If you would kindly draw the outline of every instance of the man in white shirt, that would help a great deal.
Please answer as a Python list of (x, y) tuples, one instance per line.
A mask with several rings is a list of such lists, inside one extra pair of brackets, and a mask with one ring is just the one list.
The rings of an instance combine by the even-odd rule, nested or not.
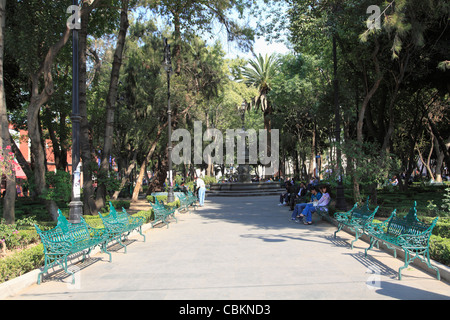
[(206, 190), (206, 186), (204, 181), (203, 180), (203, 179), (197, 177), (195, 178), (196, 182), (196, 185), (198, 189), (199, 205), (202, 207), (204, 204), (205, 194)]

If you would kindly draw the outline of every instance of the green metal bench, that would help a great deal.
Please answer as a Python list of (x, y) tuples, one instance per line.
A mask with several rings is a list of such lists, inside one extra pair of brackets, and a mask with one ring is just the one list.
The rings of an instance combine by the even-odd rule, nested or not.
[(152, 228), (153, 226), (159, 223), (163, 223), (167, 225), (167, 229), (169, 225), (167, 220), (170, 217), (174, 218), (177, 223), (177, 217), (176, 219), (175, 214), (176, 208), (167, 206), (166, 207), (163, 203), (159, 202), (157, 198), (155, 196), (155, 203), (152, 204), (152, 206), (154, 214), (154, 219), (152, 223), (151, 222)]
[(177, 196), (180, 202), (180, 205), (179, 210), (185, 210), (189, 212), (190, 203), (188, 199), (185, 194), (181, 193), (180, 192)]
[(197, 206), (196, 202), (198, 200), (191, 197), (188, 197), (186, 194), (182, 193), (180, 194), (178, 194), (178, 199), (179, 199), (181, 204), (180, 208), (186, 208), (189, 212), (189, 207), (193, 207), (195, 210)]
[(368, 226), (368, 234), (370, 238), (370, 246), (365, 251), (365, 256), (367, 256), (367, 252), (376, 244), (380, 241), (389, 248), (394, 250), (394, 256), (396, 259), (396, 248), (403, 249), (405, 256), (405, 264), (399, 268), (398, 275), (400, 281), (402, 277), (401, 273), (403, 269), (407, 268), (409, 264), (417, 258), (426, 263), (428, 267), (436, 271), (438, 280), (440, 280), (440, 274), (438, 268), (431, 265), (429, 249), (429, 242), (432, 231), (438, 220), (436, 217), (430, 225), (422, 222), (417, 219), (417, 215), (416, 202), (414, 202), (414, 206), (410, 208), (408, 213), (404, 218), (396, 217), (396, 210), (394, 210), (389, 218), (385, 221), (381, 223), (373, 223)]
[(99, 214), (102, 221), (104, 225), (108, 230), (110, 235), (110, 240), (115, 240), (124, 248), (125, 254), (127, 251), (126, 245), (122, 241), (122, 236), (128, 236), (132, 231), (137, 230), (144, 239), (144, 243), (146, 241), (146, 237), (142, 232), (142, 226), (144, 223), (144, 217), (134, 217), (128, 214), (124, 208), (122, 208), (122, 212), (117, 212), (111, 202), (109, 202), (110, 206), (110, 211), (108, 215), (104, 216), (100, 213)]
[(190, 191), (188, 191), (187, 197), (192, 206), (196, 207), (197, 206), (198, 198), (199, 197), (197, 197)]
[(41, 276), (56, 264), (62, 267), (67, 274), (72, 275), (72, 284), (76, 283), (74, 273), (67, 269), (67, 258), (71, 255), (82, 252), (83, 254), (83, 261), (89, 252), (97, 246), (100, 246), (101, 250), (109, 255), (109, 262), (112, 259), (111, 254), (107, 250), (107, 244), (109, 240), (109, 231), (105, 228), (94, 228), (88, 225), (81, 216), (81, 223), (69, 223), (58, 209), (58, 222), (55, 228), (47, 231), (43, 231), (35, 224), (35, 228), (40, 237), (44, 247), (44, 258), (45, 262), (43, 271), (38, 274), (37, 284), (41, 284)]
[(315, 207), (316, 211), (315, 212), (323, 219), (330, 221), (330, 216), (328, 212), (329, 208), (329, 205), (325, 206), (317, 206)]
[(365, 203), (362, 207), (358, 207), (356, 202), (353, 208), (346, 212), (338, 212), (334, 214), (334, 218), (335, 218), (338, 224), (338, 228), (336, 232), (335, 230), (334, 236), (336, 239), (336, 234), (341, 231), (344, 226), (355, 232), (355, 239), (351, 243), (351, 247), (353, 250), (353, 244), (358, 240), (361, 235), (365, 233), (368, 226), (373, 220), (376, 213), (380, 206), (378, 206), (372, 211), (369, 207), (369, 198), (368, 196)]

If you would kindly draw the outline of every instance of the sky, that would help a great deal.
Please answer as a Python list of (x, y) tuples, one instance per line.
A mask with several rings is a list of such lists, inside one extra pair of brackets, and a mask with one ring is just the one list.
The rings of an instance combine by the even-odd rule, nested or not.
[[(208, 45), (212, 45), (215, 41), (220, 40), (222, 44), (223, 49), (226, 54), (225, 58), (230, 58), (230, 59), (238, 57), (249, 59), (255, 58), (254, 57), (252, 52), (244, 53), (237, 48), (236, 44), (227, 42), (227, 35), (224, 27), (217, 23), (213, 22), (215, 24), (214, 28), (213, 35), (204, 35), (204, 39)], [(266, 41), (264, 37), (260, 37), (255, 39), (253, 49), (256, 56), (260, 54), (264, 56), (265, 54), (269, 55), (273, 53), (284, 54), (288, 53), (290, 51), (286, 45), (282, 42), (278, 41), (277, 42), (273, 41), (270, 43)], [(247, 21), (240, 21), (246, 24), (248, 24), (253, 27), (256, 27), (256, 23), (255, 18), (249, 15)], [(155, 16), (152, 18), (156, 19), (158, 25), (163, 25), (164, 23), (159, 17)], [(265, 6), (262, 1), (258, 0), (261, 6)]]
[[(254, 46), (254, 52), (256, 55), (260, 54), (264, 56), (265, 54), (269, 55), (273, 53), (284, 54), (288, 53), (290, 51), (288, 47), (283, 43), (277, 42), (268, 43), (263, 37), (256, 39)], [(223, 46), (226, 53), (226, 58), (235, 58), (238, 56), (244, 58), (249, 59), (253, 58), (253, 54), (251, 52), (245, 53), (241, 52), (232, 45), (228, 46), (225, 42)]]
[[(269, 55), (273, 53), (284, 54), (288, 53), (290, 51), (286, 45), (281, 41), (276, 42), (274, 41), (270, 42), (266, 41), (264, 37), (260, 37), (255, 39), (253, 49), (256, 56), (260, 54), (264, 56), (265, 54)], [(239, 50), (234, 44), (228, 44), (226, 39), (226, 33), (224, 28), (219, 27), (216, 33), (222, 42), (223, 48), (226, 53), (226, 58), (235, 58), (238, 56), (244, 58), (249, 59), (253, 58), (253, 52), (244, 53)], [(255, 28), (257, 24), (255, 20), (256, 18), (249, 14), (247, 21), (240, 21), (251, 26)], [(259, 5), (263, 7), (266, 6), (262, 1), (259, 1)], [(266, 9), (266, 13), (270, 17), (270, 10)], [(266, 14), (267, 17), (259, 16), (260, 19), (268, 18)], [(285, 39), (286, 35), (281, 35), (282, 39)], [(287, 10), (287, 6), (286, 8), (278, 8), (283, 10)]]

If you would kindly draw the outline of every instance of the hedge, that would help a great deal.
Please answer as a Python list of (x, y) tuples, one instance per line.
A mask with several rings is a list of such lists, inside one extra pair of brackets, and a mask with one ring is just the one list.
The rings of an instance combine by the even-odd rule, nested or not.
[(430, 255), (432, 259), (441, 263), (445, 265), (450, 266), (450, 239), (446, 238), (443, 238), (439, 236), (432, 235), (430, 239)]
[[(179, 199), (176, 199), (174, 202), (170, 203), (164, 203), (168, 201), (167, 200), (168, 196), (166, 195), (156, 195), (156, 199), (157, 198), (159, 202), (162, 202), (169, 206), (174, 206), (178, 208), (181, 204)], [(155, 203), (155, 196), (151, 195), (149, 195), (146, 198), (148, 202)]]
[(43, 245), (40, 244), (33, 247), (26, 249), (4, 258), (0, 259), (0, 283), (7, 281), (22, 275), (35, 269), (39, 268), (43, 265), (44, 261)]

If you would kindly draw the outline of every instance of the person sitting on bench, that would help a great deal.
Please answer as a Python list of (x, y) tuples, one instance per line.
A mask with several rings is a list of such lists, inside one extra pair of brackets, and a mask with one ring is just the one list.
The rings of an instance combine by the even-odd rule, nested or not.
[(312, 223), (312, 213), (317, 211), (318, 210), (327, 210), (327, 207), (331, 199), (329, 186), (326, 185), (319, 187), (320, 192), (321, 190), (322, 195), (320, 199), (319, 199), (317, 203), (309, 204), (307, 204), (307, 205), (299, 216), (300, 219), (306, 218), (306, 220), (304, 220), (304, 224), (307, 225), (311, 225)]
[(300, 184), (300, 189), (296, 192), (294, 196), (291, 196), (290, 201), (290, 211), (293, 211), (297, 200), (301, 199), (306, 196), (307, 192), (307, 189), (304, 183), (302, 181)]
[(314, 201), (319, 201), (322, 195), (319, 191), (317, 187), (312, 187), (311, 192), (311, 202), (307, 203), (301, 203), (296, 205), (292, 214), (291, 219), (293, 221), (299, 222), (298, 221), (297, 216), (300, 215), (305, 208), (308, 204), (313, 204)]

